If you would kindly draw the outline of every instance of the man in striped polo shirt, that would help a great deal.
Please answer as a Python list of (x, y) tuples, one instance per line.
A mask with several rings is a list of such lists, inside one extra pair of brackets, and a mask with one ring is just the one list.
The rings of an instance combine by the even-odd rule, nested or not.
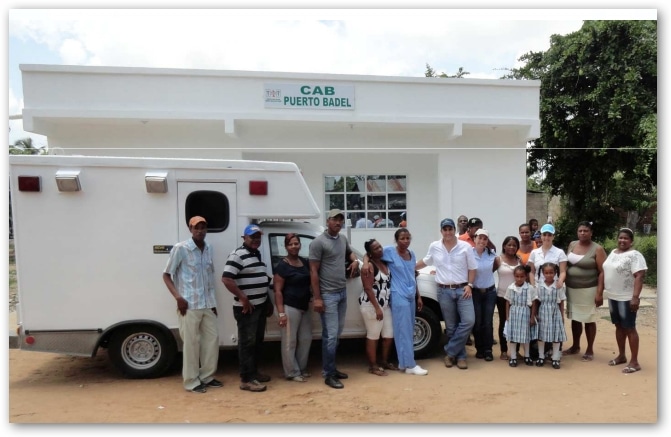
[(261, 355), (267, 316), (272, 314), (273, 309), (268, 300), (270, 279), (267, 274), (266, 265), (261, 259), (261, 255), (258, 249), (261, 244), (262, 231), (256, 224), (250, 224), (243, 230), (243, 245), (230, 254), (225, 265), (222, 280), (227, 289), (234, 295), (233, 313), (237, 323), (238, 333), (238, 344), (239, 368), (241, 380), (240, 389), (255, 392), (265, 391), (267, 386), (262, 383), (270, 381), (270, 376), (258, 373), (258, 359)]

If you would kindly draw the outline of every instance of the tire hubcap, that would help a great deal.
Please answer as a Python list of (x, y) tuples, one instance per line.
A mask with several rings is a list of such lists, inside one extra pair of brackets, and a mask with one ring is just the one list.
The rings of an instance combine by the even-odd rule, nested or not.
[(428, 323), (421, 319), (416, 319), (414, 326), (413, 338), (414, 348), (416, 350), (420, 349), (426, 346), (430, 339), (429, 333), (430, 329)]
[(161, 352), (160, 345), (156, 338), (146, 333), (139, 333), (127, 338), (123, 346), (122, 355), (124, 360), (129, 366), (140, 369), (150, 367), (160, 358)]

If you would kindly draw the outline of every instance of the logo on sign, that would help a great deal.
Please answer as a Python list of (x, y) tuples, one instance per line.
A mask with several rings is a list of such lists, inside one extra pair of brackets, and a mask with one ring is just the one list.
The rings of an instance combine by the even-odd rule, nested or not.
[(281, 89), (267, 89), (269, 88), (265, 89), (265, 101), (268, 102), (282, 102), (282, 93)]

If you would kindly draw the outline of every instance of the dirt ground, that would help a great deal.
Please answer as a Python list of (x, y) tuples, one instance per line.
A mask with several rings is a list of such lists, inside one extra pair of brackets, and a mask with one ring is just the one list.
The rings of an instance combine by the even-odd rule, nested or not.
[(658, 365), (657, 307), (655, 298), (653, 307), (641, 308), (638, 320), (642, 371), (627, 375), (620, 372), (625, 365), (613, 367), (606, 365), (616, 354), (614, 331), (606, 309), (601, 308), (593, 362), (582, 362), (579, 354), (563, 358), (560, 369), (521, 366), (510, 368), (507, 362), (498, 359), (498, 345), (493, 363), (475, 359), (473, 347), (469, 347), (469, 369), (444, 368), (442, 350), (430, 358), (418, 362), (430, 371), (428, 376), (414, 376), (393, 372), (384, 378), (368, 374), (361, 340), (342, 341), (338, 357), (338, 368), (350, 374), (342, 390), (329, 389), (320, 376), (320, 342), (313, 343), (310, 369), (313, 375), (306, 384), (283, 380), (277, 344), (268, 346), (261, 370), (273, 377), (266, 392), (252, 393), (239, 390), (236, 352), (225, 351), (221, 353), (217, 378), (224, 382), (224, 387), (200, 395), (183, 391), (178, 367), (165, 377), (151, 380), (128, 380), (120, 376), (110, 364), (105, 354), (92, 358), (69, 357), (16, 350), (9, 350), (9, 422), (14, 424), (29, 423), (309, 423), (620, 423), (656, 423), (658, 419)]

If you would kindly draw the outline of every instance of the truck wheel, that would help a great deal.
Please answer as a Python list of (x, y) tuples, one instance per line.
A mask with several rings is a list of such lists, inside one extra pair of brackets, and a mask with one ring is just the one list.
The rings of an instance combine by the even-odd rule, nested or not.
[(424, 358), (431, 354), (435, 349), (441, 337), (442, 333), (441, 325), (439, 319), (431, 308), (425, 305), (422, 310), (417, 312), (415, 318), (413, 341), (414, 353), (416, 358)]
[(113, 365), (126, 377), (135, 379), (148, 378), (154, 378), (162, 375), (172, 364), (176, 354), (176, 346), (174, 340), (157, 327), (144, 325), (146, 326), (129, 326), (122, 328), (113, 335), (110, 341), (108, 352)]

